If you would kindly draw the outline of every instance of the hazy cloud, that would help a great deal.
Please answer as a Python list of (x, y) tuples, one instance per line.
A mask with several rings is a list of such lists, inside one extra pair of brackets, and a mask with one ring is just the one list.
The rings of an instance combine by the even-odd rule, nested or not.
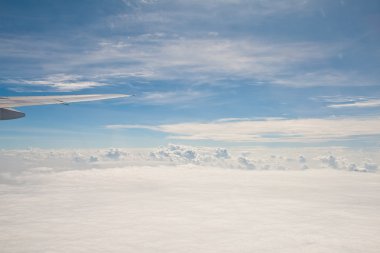
[[(174, 144), (154, 150), (103, 149), (83, 150), (1, 150), (0, 187), (0, 224), (2, 231), (0, 235), (1, 248), (3, 252), (63, 252), (190, 252), (254, 252), (258, 251), (295, 252), (334, 252), (344, 250), (374, 253), (378, 251), (380, 222), (378, 216), (380, 200), (377, 194), (380, 190), (378, 173), (354, 173), (350, 171), (367, 172), (376, 170), (379, 159), (378, 150), (370, 152), (338, 148), (330, 149), (335, 153), (325, 154), (327, 149), (267, 149), (263, 148), (229, 150), (184, 146)], [(307, 159), (308, 165), (302, 164), (296, 159), (300, 153)], [(342, 169), (343, 161), (348, 165), (346, 171), (328, 168), (337, 163), (338, 169)], [(364, 240), (358, 240), (364, 235), (372, 235)], [(325, 156), (327, 164), (321, 160)], [(253, 242), (251, 238), (261, 238)]]
[[(50, 73), (39, 78), (14, 78), (5, 80), (4, 83), (48, 87), (60, 91), (72, 91), (102, 86), (112, 85), (116, 80), (142, 80), (146, 81), (163, 80), (178, 80), (187, 84), (210, 84), (217, 85), (220, 81), (231, 80), (248, 80), (254, 83), (283, 85), (287, 86), (300, 87), (339, 85), (373, 85), (375, 81), (366, 76), (326, 68), (323, 63), (335, 57), (340, 48), (333, 44), (330, 45), (310, 42), (293, 42), (281, 43), (249, 38), (238, 38), (234, 39), (209, 37), (199, 38), (184, 38), (161, 34), (148, 34), (121, 39), (110, 39), (100, 42), (86, 50), (84, 54), (71, 54), (70, 48), (60, 51), (52, 51), (53, 57), (34, 52), (33, 42), (25, 47), (30, 49), (23, 53), (23, 58), (27, 59), (31, 57), (44, 61), (45, 72)], [(144, 97), (153, 97), (152, 101), (159, 103), (171, 100), (165, 99), (171, 97), (171, 93), (147, 92)], [(193, 96), (200, 97), (199, 93), (190, 90), (186, 92)], [(304, 70), (309, 64), (313, 65), (313, 70)], [(51, 62), (52, 57), (57, 60)]]
[(357, 101), (349, 103), (333, 104), (328, 106), (328, 107), (333, 108), (356, 108), (364, 108), (375, 107), (379, 107), (380, 105), (380, 99), (367, 99), (369, 100), (361, 101)]
[[(145, 128), (170, 134), (169, 138), (185, 140), (208, 140), (234, 142), (306, 142), (317, 142), (334, 140), (346, 138), (353, 138), (363, 136), (376, 135), (380, 134), (380, 121), (377, 117), (367, 118), (345, 118), (310, 119), (280, 119), (228, 121), (218, 121), (207, 123), (184, 123), (154, 126), (142, 126)], [(138, 126), (128, 125), (110, 125), (106, 127), (110, 129), (137, 128), (142, 128)]]
[(154, 105), (168, 105), (173, 104), (186, 105), (190, 105), (195, 102), (206, 98), (211, 96), (211, 94), (207, 92), (194, 91), (190, 90), (186, 90), (184, 91), (178, 91), (156, 92), (145, 92), (129, 100), (128, 103), (134, 103)]
[(22, 79), (18, 80), (16, 79), (10, 80), (6, 80), (7, 83), (13, 84), (17, 84), (27, 86), (33, 86), (37, 87), (40, 86), (44, 87), (48, 87), (56, 91), (68, 92), (72, 91), (76, 91), (96, 87), (109, 85), (109, 84), (93, 81), (86, 80), (81, 76), (77, 75), (59, 74), (55, 74), (53, 75), (47, 76), (41, 79), (28, 80)]
[[(358, 252), (364, 250), (370, 253), (378, 252), (379, 228), (378, 213), (379, 201), (376, 194), (379, 190), (378, 174), (354, 174), (329, 170), (322, 171), (312, 170), (297, 172), (288, 172), (217, 170), (208, 167), (182, 166), (174, 167), (137, 167), (66, 171), (54, 173), (33, 172), (19, 177), (20, 185), (0, 184), (1, 219), (0, 223), (2, 230), (0, 237), (3, 252), (46, 252), (52, 249), (56, 252), (118, 252), (122, 251), (143, 252), (215, 252), (252, 252), (262, 250), (288, 252), (320, 251), (333, 252), (343, 248)], [(368, 234), (372, 235), (362, 242), (354, 239)], [(251, 238), (262, 238), (253, 243)], [(350, 229), (345, 229), (348, 221)]]
[(79, 149), (55, 150), (37, 149), (15, 150), (0, 150), (0, 157), (2, 167), (1, 172), (5, 178), (11, 174), (18, 174), (38, 168), (49, 168), (53, 171), (78, 170), (100, 168), (138, 166), (173, 166), (190, 164), (209, 167), (232, 169), (249, 169), (298, 170), (303, 167), (318, 169), (325, 167), (346, 170), (363, 170), (374, 172), (380, 162), (377, 150), (367, 151), (336, 148), (305, 148), (301, 149), (293, 148), (283, 149), (263, 148), (222, 148), (200, 147), (171, 144), (160, 148), (138, 149), (124, 149), (120, 148), (102, 149)]

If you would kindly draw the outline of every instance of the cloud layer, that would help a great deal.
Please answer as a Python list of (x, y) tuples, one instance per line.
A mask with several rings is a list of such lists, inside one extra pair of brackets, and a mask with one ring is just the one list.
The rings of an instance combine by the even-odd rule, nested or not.
[(19, 175), (32, 170), (46, 170), (59, 171), (83, 169), (138, 166), (150, 166), (157, 167), (164, 166), (193, 165), (228, 169), (281, 170), (328, 169), (333, 169), (349, 171), (376, 172), (380, 162), (377, 149), (369, 150), (360, 150), (336, 147), (328, 148), (305, 148), (301, 149), (293, 148), (284, 149), (274, 148), (232, 148), (228, 149), (222, 148), (198, 147), (170, 144), (170, 145), (155, 149), (123, 149), (119, 148), (105, 149), (49, 150), (40, 149), (18, 150), (4, 150), (0, 152), (0, 158), (2, 165), (1, 175), (5, 178), (11, 175)]
[[(359, 56), (351, 54), (352, 48), (360, 48), (352, 38), (341, 38), (333, 40), (322, 40), (299, 30), (303, 22), (307, 24), (318, 24), (316, 31), (322, 38), (325, 33), (330, 34), (323, 21), (329, 11), (334, 14), (346, 10), (346, 4), (333, 4), (323, 1), (307, 1), (290, 0), (286, 1), (195, 1), (190, 4), (185, 1), (113, 1), (108, 8), (102, 8), (102, 3), (97, 3), (96, 8), (105, 9), (103, 14), (87, 19), (79, 27), (75, 26), (73, 37), (69, 40), (53, 29), (47, 33), (27, 35), (1, 36), (0, 41), (0, 57), (11, 62), (12, 69), (4, 64), (5, 70), (3, 84), (19, 87), (23, 85), (49, 87), (58, 91), (72, 91), (135, 81), (154, 82), (165, 80), (175, 80), (187, 85), (198, 84), (216, 84), (233, 81), (240, 83), (245, 80), (252, 84), (271, 84), (298, 87), (327, 86), (354, 86), (377, 85), (377, 75), (372, 73), (372, 68), (364, 69), (352, 60)], [(15, 66), (28, 70), (24, 77), (14, 72)], [(296, 24), (301, 25), (294, 30), (288, 28)], [(370, 57), (369, 62), (377, 61)], [(356, 6), (347, 4), (351, 9)], [(355, 17), (359, 23), (360, 17)]]
[[(47, 86), (60, 91), (71, 91), (99, 86), (112, 85), (112, 80), (119, 79), (162, 80), (178, 80), (188, 83), (217, 84), (222, 81), (229, 80), (248, 80), (252, 82), (296, 86), (344, 85), (356, 82), (354, 76), (337, 72), (336, 70), (319, 70), (315, 73), (296, 73), (312, 61), (314, 66), (322, 63), (335, 55), (337, 50), (334, 45), (321, 45), (309, 42), (275, 43), (246, 38), (238, 39), (230, 39), (207, 36), (203, 38), (179, 38), (175, 36), (157, 33), (159, 34), (147, 34), (122, 40), (106, 40), (91, 48), (83, 55), (55, 52), (54, 63), (47, 60), (45, 68), (53, 73), (59, 71), (59, 74), (53, 74), (37, 79), (17, 79), (5, 80), (9, 83), (37, 86)], [(35, 56), (35, 49), (32, 44), (24, 46), (29, 50), (21, 54), (26, 58), (35, 57), (43, 59), (43, 55)], [(81, 69), (80, 73), (75, 70)]]
[[(324, 156), (317, 159), (334, 169), (273, 171), (271, 166), (262, 171), (260, 163), (245, 152), (236, 157), (234, 152), (221, 149), (208, 150), (172, 145), (146, 154), (149, 158), (140, 151), (132, 155), (130, 151), (117, 149), (92, 151), (46, 151), (38, 150), (1, 152), (1, 170), (5, 176), (0, 182), (0, 225), (2, 229), (0, 244), (3, 252), (126, 252), (237, 252), (270, 251), (293, 252), (336, 252), (355, 251), (378, 252), (380, 222), (378, 218), (380, 181), (378, 173), (351, 173), (339, 170), (342, 160), (336, 156)], [(25, 158), (23, 162), (15, 161), (20, 167), (24, 161), (25, 170), (20, 175), (11, 170), (11, 166), (4, 157), (8, 155), (9, 161), (14, 161), (16, 155)], [(313, 160), (306, 149), (302, 158), (294, 157), (294, 164), (310, 164)], [(266, 159), (283, 164), (292, 157), (270, 155)], [(221, 169), (233, 160), (245, 170)], [(146, 160), (143, 165), (136, 165), (137, 161)], [(254, 156), (259, 156), (259, 148)], [(40, 166), (34, 167), (37, 160)]]
[(28, 86), (37, 86), (47, 87), (57, 91), (65, 92), (74, 91), (90, 88), (109, 85), (109, 84), (93, 81), (86, 80), (82, 77), (78, 75), (54, 74), (55, 75), (50, 75), (43, 78), (39, 80), (7, 80), (7, 83), (12, 84), (20, 84)]
[(301, 149), (237, 148), (232, 149), (195, 147), (172, 144), (158, 149), (124, 149), (118, 148), (102, 149), (52, 150), (33, 149), (23, 150), (0, 150), (0, 225), (2, 229), (0, 240), (2, 252), (41, 252), (45, 251), (64, 252), (190, 252), (251, 252), (255, 251), (308, 252), (334, 252), (355, 251), (378, 252), (380, 222), (378, 218), (380, 181), (379, 173), (354, 173), (359, 172), (377, 172), (379, 161), (378, 150), (354, 150), (336, 147), (331, 149), (305, 148)]
[(374, 117), (372, 118), (340, 118), (318, 119), (278, 119), (274, 118), (260, 120), (234, 119), (232, 121), (224, 120), (208, 123), (184, 123), (154, 126), (124, 125), (110, 125), (106, 128), (113, 129), (120, 129), (143, 128), (162, 132), (170, 134), (169, 138), (185, 140), (211, 140), (216, 141), (239, 142), (320, 142), (343, 139), (350, 139), (362, 136), (380, 135), (380, 119)]

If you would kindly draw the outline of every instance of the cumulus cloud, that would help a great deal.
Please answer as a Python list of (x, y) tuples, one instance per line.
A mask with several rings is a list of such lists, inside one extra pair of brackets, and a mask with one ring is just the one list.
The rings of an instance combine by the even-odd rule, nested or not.
[(50, 168), (56, 171), (98, 169), (114, 167), (143, 166), (151, 166), (155, 167), (164, 166), (193, 165), (226, 169), (284, 170), (314, 169), (327, 168), (351, 171), (361, 171), (376, 172), (380, 160), (376, 150), (366, 152), (340, 148), (304, 148), (300, 150), (295, 148), (289, 149), (254, 148), (246, 149), (232, 148), (228, 149), (224, 148), (198, 147), (172, 144), (159, 148), (138, 150), (118, 148), (104, 149), (52, 150), (37, 149), (17, 150), (0, 150), (0, 160), (2, 164), (1, 173), (16, 175), (37, 168)]
[(158, 151), (152, 152), (150, 154), (151, 157), (155, 159), (162, 160), (167, 160), (167, 159), (171, 161), (180, 162), (184, 161), (187, 162), (198, 161), (199, 156), (198, 155), (198, 154), (193, 148), (184, 146), (176, 145), (171, 144), (167, 147), (159, 149)]
[(118, 160), (122, 159), (125, 154), (121, 151), (118, 149), (111, 149), (105, 153), (104, 157), (105, 157), (112, 160)]
[(342, 156), (338, 157), (331, 154), (328, 155), (319, 157), (320, 161), (328, 167), (331, 168), (335, 169), (352, 171), (361, 172), (376, 172), (379, 166), (370, 159), (363, 159), (360, 163), (356, 163), (351, 161), (345, 157), (347, 156)]
[(338, 168), (338, 164), (336, 158), (334, 156), (330, 155), (326, 157), (321, 157), (321, 161), (326, 164), (330, 167), (334, 168)]
[(227, 150), (228, 149), (221, 148), (217, 148), (219, 149), (216, 149), (215, 153), (215, 157), (218, 158), (222, 158), (226, 159), (230, 158), (230, 156)]
[(364, 167), (367, 171), (374, 172), (378, 170), (378, 165), (372, 162), (368, 162), (364, 164)]
[(238, 160), (239, 164), (241, 164), (244, 168), (252, 170), (250, 169), (256, 169), (256, 166), (250, 161), (245, 157), (239, 157)]
[(299, 158), (299, 162), (302, 163), (306, 163), (306, 158), (304, 156), (300, 155)]

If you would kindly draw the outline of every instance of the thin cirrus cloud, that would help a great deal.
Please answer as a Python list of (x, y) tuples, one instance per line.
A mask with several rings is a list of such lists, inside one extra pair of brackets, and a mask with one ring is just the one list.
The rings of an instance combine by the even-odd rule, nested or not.
[(338, 118), (316, 119), (275, 119), (260, 120), (222, 121), (217, 121), (209, 123), (185, 123), (161, 125), (156, 126), (126, 125), (109, 125), (105, 128), (112, 129), (128, 129), (139, 128), (157, 131), (169, 134), (169, 138), (181, 140), (204, 140), (230, 142), (261, 142), (265, 143), (278, 142), (309, 143), (318, 142), (322, 142), (347, 139), (351, 140), (357, 137), (362, 137), (380, 134), (380, 118)]
[[(122, 40), (110, 40), (98, 42), (97, 46), (86, 50), (85, 54), (73, 54), (65, 50), (52, 52), (53, 57), (36, 53), (35, 47), (40, 47), (32, 43), (28, 46), (32, 55), (26, 52), (23, 56), (26, 60), (30, 55), (34, 60), (37, 56), (46, 71), (53, 74), (43, 75), (38, 79), (14, 78), (7, 83), (16, 83), (37, 86), (48, 86), (55, 90), (62, 91), (77, 90), (110, 85), (114, 79), (126, 80), (133, 79), (138, 79), (150, 81), (159, 80), (179, 80), (186, 83), (211, 83), (216, 84), (220, 81), (227, 80), (250, 80), (254, 82), (269, 83), (286, 86), (303, 87), (333, 85), (352, 85), (365, 84), (370, 85), (374, 82), (369, 78), (358, 76), (338, 70), (324, 67), (323, 65), (338, 54), (340, 48), (334, 45), (322, 45), (310, 42), (276, 43), (250, 39), (231, 39), (210, 37), (193, 39), (186, 39), (171, 37), (164, 34), (152, 34), (150, 35), (138, 36)], [(314, 67), (310, 70), (302, 70), (311, 62)], [(82, 73), (77, 73), (79, 68)], [(58, 70), (60, 74), (56, 74)]]
[(311, 43), (293, 43), (281, 44), (261, 42), (250, 39), (239, 40), (216, 38), (188, 39), (172, 38), (154, 38), (150, 43), (146, 43), (146, 38), (135, 38), (127, 41), (101, 43), (98, 50), (92, 52), (86, 57), (73, 62), (79, 65), (85, 65), (96, 62), (111, 62), (116, 60), (120, 63), (107, 73), (102, 72), (109, 76), (114, 72), (116, 77), (121, 74), (127, 76), (137, 72), (145, 72), (149, 70), (150, 75), (145, 75), (146, 79), (176, 79), (192, 81), (210, 82), (228, 78), (260, 80), (282, 84), (276, 81), (281, 76), (289, 76), (303, 64), (311, 61), (316, 62), (322, 62), (330, 57), (335, 49), (331, 47), (324, 47)]
[[(50, 75), (45, 77), (41, 79), (27, 80), (7, 80), (7, 83), (11, 84), (15, 84), (27, 86), (42, 87), (47, 87), (57, 91), (65, 92), (76, 91), (84, 89), (91, 88), (109, 85), (101, 82), (86, 80), (82, 77), (78, 75), (56, 74), (54, 75)], [(19, 91), (21, 89), (16, 87)]]
[(363, 108), (376, 107), (380, 107), (380, 99), (368, 99), (370, 100), (362, 101), (357, 101), (349, 103), (335, 104), (330, 105), (327, 107), (334, 108)]
[(190, 104), (200, 100), (205, 99), (212, 96), (212, 94), (208, 92), (203, 92), (188, 90), (184, 91), (179, 91), (157, 92), (144, 92), (141, 96), (132, 98), (128, 103), (135, 103), (153, 105), (160, 105), (181, 104)]
[[(240, 79), (286, 86), (301, 87), (336, 85), (340, 86), (349, 85), (373, 85), (373, 79), (323, 66), (331, 59), (335, 57), (342, 48), (335, 45), (325, 45), (309, 42), (277, 43), (252, 39), (199, 38), (194, 39), (171, 38), (160, 35), (152, 35), (150, 43), (146, 43), (146, 38), (144, 36), (124, 41), (110, 41), (106, 43), (101, 43), (98, 50), (76, 62), (85, 65), (98, 61), (105, 62), (111, 62), (116, 60), (121, 64), (103, 73), (106, 78), (125, 77), (131, 76), (143, 78), (149, 80), (180, 80), (192, 83), (211, 83), (215, 84), (223, 80)], [(311, 62), (314, 69), (303, 70)], [(98, 76), (103, 74), (97, 70)], [(144, 73), (139, 75), (135, 73)]]
[[(184, 0), (154, 1), (131, 1), (125, 0), (124, 3), (130, 10), (139, 10), (133, 14), (129, 12), (115, 16), (108, 20), (109, 24), (112, 28), (131, 27), (137, 23), (141, 23), (148, 24), (153, 27), (165, 25), (166, 30), (171, 29), (175, 30), (175, 28), (184, 24), (189, 25), (196, 23), (200, 20), (206, 25), (214, 22), (216, 18), (222, 24), (232, 22), (239, 23), (248, 19), (261, 19), (270, 16), (284, 16), (296, 13), (312, 13), (312, 11), (319, 10), (320, 2), (313, 0), (304, 1), (294, 0), (283, 1), (271, 0), (267, 1), (257, 0), (223, 0), (219, 1), (209, 0), (204, 1), (198, 0), (189, 2)], [(240, 17), (240, 19), (231, 19), (231, 17)], [(197, 29), (203, 29), (206, 27), (198, 27)], [(246, 8), (241, 8), (243, 6)]]
[[(10, 66), (3, 64), (0, 74), (7, 77), (5, 81), (12, 80), (11, 84), (47, 86), (56, 91), (72, 91), (110, 85), (117, 79), (122, 83), (137, 79), (152, 82), (159, 80), (178, 80), (187, 85), (202, 83), (217, 85), (219, 81), (234, 81), (247, 80), (251, 83), (264, 83), (295, 87), (332, 86), (354, 86), (377, 85), (377, 78), (365, 69), (353, 62), (349, 55), (357, 45), (348, 38), (338, 38), (331, 40), (310, 39), (307, 32), (291, 36), (297, 31), (289, 30), (287, 36), (275, 29), (281, 29), (268, 22), (268, 17), (276, 17), (280, 20), (273, 20), (274, 24), (287, 24), (286, 19), (291, 23), (285, 27), (293, 27), (294, 22), (302, 19), (307, 24), (318, 24), (331, 13), (342, 12), (345, 16), (348, 7), (355, 8), (344, 1), (334, 4), (316, 0), (301, 1), (297, 0), (279, 1), (244, 0), (202, 1), (155, 1), (151, 0), (131, 1), (124, 0), (110, 6), (106, 14), (98, 16), (85, 26), (79, 26), (78, 38), (67, 40), (60, 38), (55, 29), (37, 36), (21, 34), (0, 38), (0, 58), (12, 59)], [(69, 76), (78, 75), (84, 77), (77, 80), (51, 82), (51, 78), (61, 73)], [(340, 66), (345, 64), (339, 60), (343, 59), (354, 67), (347, 69)], [(24, 77), (14, 70), (20, 68), (24, 69)], [(317, 31), (316, 37), (323, 36), (324, 32)], [(120, 8), (120, 3), (124, 3), (126, 9)]]
[(364, 108), (379, 107), (380, 105), (380, 99), (374, 97), (362, 96), (319, 96), (321, 97), (318, 97), (310, 98), (315, 101), (318, 101), (329, 104), (326, 106), (329, 108), (343, 109), (346, 108)]

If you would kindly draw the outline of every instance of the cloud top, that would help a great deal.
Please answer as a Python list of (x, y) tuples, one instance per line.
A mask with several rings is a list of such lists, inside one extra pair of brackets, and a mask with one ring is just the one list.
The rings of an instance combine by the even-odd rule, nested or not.
[(289, 170), (320, 169), (332, 169), (350, 171), (376, 172), (380, 161), (377, 155), (377, 149), (365, 151), (361, 150), (353, 150), (346, 148), (313, 148), (293, 149), (257, 148), (219, 148), (187, 146), (175, 144), (172, 144), (158, 148), (144, 149), (139, 150), (118, 148), (104, 149), (45, 150), (41, 149), (17, 150), (0, 150), (0, 158), (3, 167), (0, 172), (3, 178), (9, 178), (9, 174), (15, 176), (33, 171), (42, 173), (72, 170), (105, 169), (115, 167), (147, 166), (152, 167), (188, 165), (226, 169), (271, 170)]

